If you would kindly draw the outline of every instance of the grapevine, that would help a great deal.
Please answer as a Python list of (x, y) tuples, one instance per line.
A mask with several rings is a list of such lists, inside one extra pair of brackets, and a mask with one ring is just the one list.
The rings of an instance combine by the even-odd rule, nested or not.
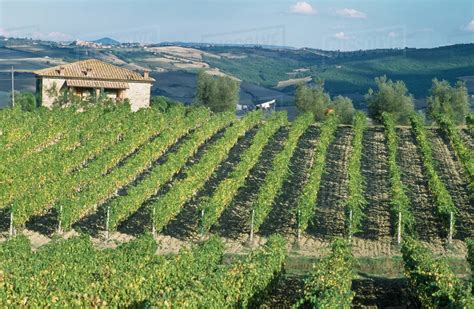
[(314, 155), (312, 165), (307, 182), (303, 188), (297, 202), (298, 220), (298, 236), (305, 231), (314, 213), (314, 209), (317, 207), (316, 202), (317, 196), (320, 186), (321, 178), (325, 168), (327, 149), (334, 138), (334, 134), (337, 128), (337, 118), (330, 116), (322, 125), (318, 143)]
[(414, 217), (411, 210), (410, 201), (405, 191), (405, 187), (401, 180), (402, 173), (397, 163), (397, 150), (398, 144), (397, 135), (395, 129), (395, 123), (392, 115), (388, 113), (382, 113), (383, 121), (385, 128), (387, 141), (389, 173), (390, 173), (391, 197), (392, 214), (393, 218), (396, 218), (397, 236), (397, 241), (399, 245), (401, 242), (402, 234), (408, 233), (411, 236), (414, 232)]
[(412, 125), (412, 129), (415, 135), (422, 154), (423, 164), (428, 175), (428, 184), (431, 192), (434, 196), (438, 214), (446, 221), (447, 221), (449, 226), (448, 241), (451, 243), (454, 232), (455, 220), (455, 216), (458, 212), (458, 211), (446, 187), (437, 173), (432, 154), (431, 146), (426, 134), (426, 130), (423, 124), (423, 120), (419, 114), (412, 114), (410, 118)]
[(366, 128), (366, 118), (364, 114), (360, 112), (357, 112), (354, 118), (354, 128), (355, 134), (352, 143), (353, 149), (349, 163), (348, 178), (349, 176), (348, 187), (348, 198), (346, 203), (347, 221), (349, 237), (360, 230), (360, 227), (363, 215), (363, 209), (368, 204), (364, 196), (365, 184), (365, 180), (361, 172), (362, 142), (364, 132)]
[(470, 284), (464, 285), (454, 274), (449, 267), (448, 263), (442, 258), (435, 258), (429, 250), (411, 238), (406, 238), (401, 249), (404, 261), (405, 275), (407, 279), (412, 293), (425, 308), (472, 308), (474, 305), (474, 298), (471, 293), (471, 288)]
[(289, 173), (289, 164), (292, 157), (298, 144), (299, 139), (313, 121), (313, 116), (310, 112), (297, 118), (291, 125), (291, 126), (286, 143), (282, 151), (276, 155), (273, 161), (271, 170), (269, 171), (260, 187), (256, 200), (253, 203), (252, 208), (254, 212), (253, 223), (251, 222), (252, 231), (257, 232), (270, 212), (273, 203), (277, 195), (281, 192), (283, 184)]
[(117, 197), (109, 204), (110, 215), (108, 227), (112, 230), (116, 229), (118, 224), (136, 211), (147, 200), (158, 192), (162, 185), (176, 174), (184, 167), (186, 162), (199, 148), (203, 144), (208, 140), (218, 131), (229, 124), (236, 117), (230, 113), (216, 115), (198, 130), (196, 130), (184, 144), (180, 146), (176, 153), (170, 154), (165, 163), (151, 170), (149, 175), (138, 184), (132, 187), (127, 191), (127, 195)]
[(203, 215), (201, 219), (202, 228), (202, 232), (208, 231), (213, 224), (217, 221), (224, 210), (230, 203), (239, 190), (244, 184), (251, 170), (258, 161), (263, 150), (268, 141), (278, 130), (282, 126), (287, 124), (287, 113), (274, 113), (261, 127), (253, 139), (251, 145), (240, 157), (239, 162), (229, 176), (221, 182), (211, 197), (199, 206), (203, 211)]
[(352, 300), (355, 294), (351, 289), (352, 282), (354, 275), (353, 273), (354, 261), (350, 246), (344, 239), (336, 239), (331, 246), (331, 252), (328, 257), (323, 258), (314, 265), (309, 277), (305, 280), (304, 295), (293, 307), (305, 307), (309, 306), (313, 308), (352, 308)]
[(190, 167), (186, 172), (187, 177), (174, 183), (170, 190), (150, 205), (152, 216), (153, 225), (157, 232), (162, 230), (168, 222), (174, 218), (179, 212), (184, 204), (201, 188), (202, 188), (213, 172), (218, 166), (227, 156), (231, 148), (237, 143), (238, 139), (259, 122), (261, 118), (261, 113), (257, 112), (253, 112), (248, 114), (242, 119), (227, 130), (222, 137), (208, 148), (198, 162)]

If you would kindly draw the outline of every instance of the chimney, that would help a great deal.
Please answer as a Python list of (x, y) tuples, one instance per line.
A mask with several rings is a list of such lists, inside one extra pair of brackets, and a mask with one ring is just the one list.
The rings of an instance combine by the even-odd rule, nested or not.
[(149, 77), (150, 70), (146, 69), (143, 71), (143, 77), (146, 79), (150, 78)]
[(65, 67), (64, 66), (60, 66), (59, 70), (59, 74), (60, 76), (64, 76), (65, 74)]

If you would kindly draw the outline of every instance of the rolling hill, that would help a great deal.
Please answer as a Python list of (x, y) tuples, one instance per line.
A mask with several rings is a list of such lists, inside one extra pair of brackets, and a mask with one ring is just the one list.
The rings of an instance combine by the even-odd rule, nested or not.
[[(242, 80), (241, 103), (250, 104), (276, 98), (280, 106), (292, 105), (296, 82), (301, 81), (311, 83), (319, 79), (325, 80), (326, 89), (333, 96), (341, 94), (352, 98), (358, 108), (365, 108), (364, 95), (374, 84), (373, 78), (384, 74), (390, 78), (404, 80), (416, 100), (417, 108), (424, 108), (424, 102), (433, 78), (444, 79), (454, 82), (461, 79), (466, 81), (471, 94), (474, 93), (474, 44), (462, 44), (429, 49), (408, 48), (404, 49), (386, 49), (348, 52), (328, 51), (306, 48), (302, 49), (212, 45), (206, 44), (176, 43), (181, 45), (158, 44), (143, 46), (125, 43), (108, 48), (91, 48), (50, 42), (20, 39), (3, 39), (0, 43), (0, 94), (4, 93), (0, 106), (7, 104), (5, 93), (11, 90), (9, 71), (13, 65), (18, 72), (16, 89), (22, 91), (34, 91), (34, 78), (28, 71), (68, 62), (90, 58), (95, 58), (135, 70), (150, 69), (157, 80), (152, 90), (154, 95), (165, 95), (184, 102), (193, 102), (195, 80), (197, 71), (203, 69), (214, 75), (226, 75)], [(104, 42), (112, 42), (107, 38), (103, 38)]]

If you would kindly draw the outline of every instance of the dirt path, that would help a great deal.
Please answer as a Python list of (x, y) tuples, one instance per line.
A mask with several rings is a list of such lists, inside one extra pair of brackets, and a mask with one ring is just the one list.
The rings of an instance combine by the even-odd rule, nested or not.
[(455, 237), (463, 240), (465, 238), (474, 236), (474, 201), (469, 201), (469, 193), (467, 181), (462, 164), (457, 158), (447, 139), (443, 138), (442, 132), (438, 129), (428, 130), (428, 136), (432, 144), (433, 155), (437, 168), (438, 175), (440, 176), (448, 190), (456, 206), (460, 212), (457, 217), (456, 224), (457, 233)]
[(303, 276), (288, 274), (282, 274), (274, 283), (269, 293), (262, 301), (259, 308), (289, 308), (299, 300), (303, 295), (304, 285)]
[(296, 202), (300, 192), (301, 187), (307, 180), (308, 169), (310, 168), (311, 160), (314, 153), (314, 149), (319, 133), (319, 128), (315, 126), (310, 126), (300, 139), (297, 148), (294, 153), (289, 165), (290, 171), (290, 175), (283, 184), (282, 193), (277, 198), (267, 218), (262, 225), (260, 229), (260, 235), (268, 236), (274, 233), (291, 234), (295, 234), (295, 229), (296, 219), (295, 212)]
[(362, 160), (361, 170), (366, 182), (365, 197), (368, 203), (364, 211), (364, 215), (361, 228), (363, 230), (355, 236), (372, 240), (386, 240), (390, 241), (390, 237), (393, 233), (390, 209), (390, 185), (388, 161), (388, 155), (385, 138), (384, 129), (378, 127), (367, 129), (364, 134)]
[(239, 161), (241, 154), (250, 146), (254, 136), (258, 130), (258, 128), (254, 128), (249, 130), (245, 136), (239, 139), (237, 143), (230, 151), (228, 156), (221, 164), (202, 188), (191, 200), (186, 203), (177, 217), (168, 224), (164, 230), (163, 234), (177, 238), (181, 240), (194, 239), (199, 239), (199, 225), (200, 215), (198, 209), (199, 204), (203, 198), (211, 195), (215, 190), (221, 181), (227, 177)]
[(317, 204), (316, 213), (312, 223), (308, 226), (308, 234), (321, 238), (330, 238), (334, 236), (343, 236), (345, 233), (345, 216), (343, 203), (347, 196), (348, 184), (348, 169), (349, 159), (352, 152), (352, 147), (351, 143), (354, 135), (352, 128), (343, 126), (337, 129), (334, 141), (330, 145), (326, 157), (326, 164), (325, 171), (321, 180), (321, 184), (317, 199)]
[[(150, 174), (153, 169), (162, 164), (166, 163), (168, 156), (172, 153), (176, 152), (183, 143), (191, 138), (194, 129), (192, 131), (179, 139), (156, 160), (146, 169), (142, 172), (129, 184), (119, 189), (117, 193), (117, 196), (113, 197), (98, 207), (97, 211), (86, 216), (74, 224), (73, 228), (84, 232), (96, 237), (103, 231), (106, 229), (106, 224), (107, 208), (112, 201), (119, 196), (127, 195), (128, 189), (139, 184)], [(145, 208), (139, 210), (119, 226), (118, 230), (124, 233), (136, 236), (151, 229), (149, 216)], [(219, 132), (216, 136), (219, 136), (223, 132)]]
[(353, 300), (353, 308), (418, 308), (416, 307), (413, 300), (409, 297), (407, 284), (405, 279), (401, 278), (389, 279), (390, 278), (369, 277), (353, 280), (352, 289), (356, 294)]
[(431, 193), (428, 186), (428, 180), (423, 166), (421, 154), (416, 143), (415, 138), (409, 128), (398, 128), (397, 132), (399, 140), (397, 152), (398, 156), (398, 163), (402, 172), (402, 183), (406, 186), (407, 194), (412, 202), (411, 206), (416, 221), (415, 228), (421, 240), (438, 242), (446, 236), (441, 220), (436, 215), (436, 211)]
[[(98, 206), (96, 211), (91, 213), (80, 220), (73, 225), (73, 228), (89, 234), (95, 237), (99, 235), (99, 233), (105, 229), (106, 207), (114, 197), (113, 197), (103, 204)], [(59, 221), (58, 216), (58, 211), (54, 208), (52, 208), (43, 214), (33, 217), (26, 223), (26, 227), (31, 230), (50, 236), (56, 232)], [(138, 175), (133, 182), (119, 189), (116, 195), (126, 195), (129, 187), (134, 186), (146, 177), (154, 167), (165, 162), (169, 154), (175, 151), (184, 141), (190, 137), (189, 133), (179, 139), (146, 169)], [(146, 144), (151, 142), (160, 136), (160, 133), (149, 138), (148, 141), (142, 144), (130, 154), (123, 158), (112, 168), (104, 175), (107, 176), (113, 170), (117, 169), (123, 166), (125, 162), (137, 154)], [(97, 157), (93, 159), (94, 161)]]
[[(163, 184), (158, 192), (148, 200), (131, 216), (121, 223), (118, 227), (119, 232), (136, 236), (148, 231), (152, 231), (151, 213), (150, 215), (148, 205), (167, 192), (173, 185), (175, 181), (186, 177), (186, 168), (187, 168), (199, 160), (207, 148), (209, 147), (224, 134), (226, 128), (219, 131), (210, 138), (205, 144), (201, 145), (195, 153), (187, 161), (182, 169), (168, 181), (164, 184)], [(158, 161), (157, 164), (164, 164), (169, 153), (177, 151), (182, 143), (191, 137), (189, 134), (185, 139), (174, 145), (172, 149), (164, 156), (162, 160)]]
[(256, 199), (259, 189), (261, 184), (272, 167), (272, 162), (275, 155), (281, 151), (286, 141), (288, 134), (288, 128), (286, 127), (280, 129), (264, 148), (258, 162), (251, 171), (249, 176), (246, 181), (244, 187), (240, 188), (234, 200), (229, 207), (225, 209), (218, 223), (210, 231), (216, 233), (223, 237), (244, 240), (247, 238), (250, 231), (249, 222), (251, 215), (251, 202)]
[(473, 151), (474, 151), (474, 137), (472, 133), (467, 129), (461, 129), (461, 136), (466, 146), (467, 147)]

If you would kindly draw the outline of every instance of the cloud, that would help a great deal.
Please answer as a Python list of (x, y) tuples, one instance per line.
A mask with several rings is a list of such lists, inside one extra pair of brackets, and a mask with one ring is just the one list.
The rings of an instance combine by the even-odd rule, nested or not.
[(290, 7), (290, 10), (291, 12), (296, 14), (311, 15), (316, 13), (316, 11), (313, 7), (312, 5), (305, 1), (299, 1), (294, 5)]
[(0, 36), (10, 37), (23, 38), (27, 38), (43, 40), (50, 41), (69, 41), (73, 39), (71, 35), (64, 33), (55, 31), (47, 33), (41, 32), (33, 28), (24, 30), (22, 29), (16, 30), (18, 29), (8, 30), (0, 27)]
[(363, 19), (367, 17), (367, 14), (363, 12), (354, 9), (348, 8), (343, 8), (345, 9), (338, 10), (336, 11), (337, 15), (350, 18), (358, 18)]
[(345, 33), (341, 31), (341, 32), (336, 33), (334, 36), (336, 39), (341, 40), (348, 40), (351, 38), (345, 34)]
[(392, 31), (388, 33), (388, 37), (393, 38), (399, 37), (398, 36), (399, 34), (395, 32)]
[(470, 21), (464, 28), (465, 31), (474, 32), (474, 19)]
[(72, 40), (72, 36), (61, 32), (51, 32), (44, 36), (47, 40), (58, 41), (68, 41)]

